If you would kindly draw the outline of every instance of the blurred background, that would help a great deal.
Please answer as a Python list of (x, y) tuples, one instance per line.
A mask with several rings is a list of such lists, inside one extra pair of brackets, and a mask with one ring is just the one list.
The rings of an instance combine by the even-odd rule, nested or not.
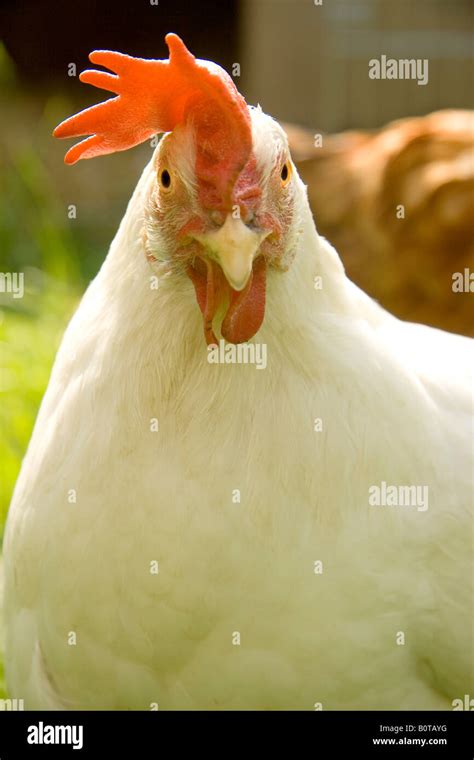
[[(286, 124), (295, 161), (307, 185), (318, 229), (337, 247), (350, 277), (397, 316), (469, 335), (473, 335), (472, 293), (452, 291), (452, 275), (473, 266), (474, 178), (473, 155), (473, 0), (322, 0), (185, 0), (14, 0), (3, 0), (0, 16), (0, 105), (1, 109), (0, 186), (0, 272), (25, 273), (25, 296), (20, 300), (0, 291), (0, 534), (13, 487), (61, 335), (83, 291), (100, 266), (138, 178), (153, 149), (147, 144), (117, 155), (66, 167), (63, 158), (67, 145), (50, 137), (54, 125), (103, 96), (78, 80), (78, 73), (88, 66), (87, 54), (95, 48), (111, 48), (142, 57), (167, 58), (164, 34), (175, 30), (197, 57), (215, 60), (231, 73), (234, 63), (241, 67), (235, 82), (246, 98)], [(368, 60), (381, 57), (429, 59), (429, 80), (425, 86), (410, 80), (371, 80), (368, 75)]]

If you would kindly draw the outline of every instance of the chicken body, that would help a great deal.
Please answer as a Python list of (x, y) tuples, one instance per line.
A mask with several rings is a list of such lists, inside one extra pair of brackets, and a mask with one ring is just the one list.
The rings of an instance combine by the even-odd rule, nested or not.
[[(17, 486), (8, 519), (5, 549), (7, 676), (11, 697), (24, 699), (28, 709), (320, 709), (451, 709), (452, 700), (472, 692), (472, 450), (471, 341), (422, 326), (399, 323), (348, 281), (336, 252), (315, 230), (303, 184), (294, 174), (298, 235), (295, 258), (287, 272), (269, 271), (265, 320), (253, 341), (267, 345), (267, 369), (248, 364), (210, 364), (190, 279), (170, 273), (153, 289), (142, 237), (144, 208), (155, 177), (152, 161), (142, 176), (103, 267), (88, 290), (63, 339)], [(370, 506), (369, 489), (382, 484), (428, 487), (427, 506)]]

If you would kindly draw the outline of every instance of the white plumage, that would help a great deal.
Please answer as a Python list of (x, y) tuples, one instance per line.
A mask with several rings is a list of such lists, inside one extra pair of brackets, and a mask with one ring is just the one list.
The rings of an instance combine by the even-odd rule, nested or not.
[[(293, 173), (296, 213), (291, 233), (296, 255), (287, 272), (268, 271), (266, 320), (253, 340), (267, 345), (267, 366), (208, 364), (201, 319), (190, 280), (177, 271), (160, 276), (158, 291), (151, 286), (142, 233), (146, 206), (156, 180), (153, 160), (143, 173), (106, 260), (70, 324), (60, 348), (11, 505), (5, 543), (6, 627), (6, 669), (10, 696), (24, 699), (27, 708), (99, 708), (222, 709), (369, 709), (451, 709), (452, 700), (472, 691), (472, 343), (468, 339), (396, 320), (347, 280), (337, 253), (315, 230), (303, 184)], [(369, 488), (384, 483), (400, 486), (428, 486), (429, 509), (369, 505)], [(286, 142), (276, 123), (255, 109), (251, 115), (259, 159), (271, 161), (277, 141)], [(149, 572), (155, 560), (160, 572)]]

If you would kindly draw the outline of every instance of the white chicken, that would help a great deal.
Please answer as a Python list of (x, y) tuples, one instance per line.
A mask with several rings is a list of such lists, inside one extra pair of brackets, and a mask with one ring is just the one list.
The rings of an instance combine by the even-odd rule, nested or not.
[[(347, 279), (337, 252), (316, 232), (305, 189), (291, 161), (283, 129), (258, 108), (248, 107), (228, 76), (214, 64), (194, 59), (176, 35), (167, 35), (171, 61), (146, 61), (103, 51), (90, 56), (118, 73), (86, 72), (81, 78), (119, 95), (74, 117), (56, 129), (57, 136), (94, 135), (70, 151), (68, 161), (126, 148), (166, 130), (140, 180), (102, 268), (87, 291), (63, 338), (8, 515), (5, 545), (6, 676), (11, 698), (23, 698), (28, 709), (452, 709), (453, 701), (473, 692), (472, 630), (472, 341), (393, 318)], [(249, 341), (266, 347), (266, 366), (237, 360), (232, 351)], [(208, 361), (217, 343), (222, 361)]]

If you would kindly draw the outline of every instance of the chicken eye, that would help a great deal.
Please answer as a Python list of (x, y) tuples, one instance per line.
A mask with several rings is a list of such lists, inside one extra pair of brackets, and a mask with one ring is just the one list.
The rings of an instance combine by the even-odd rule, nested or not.
[(291, 178), (291, 167), (290, 163), (287, 161), (283, 164), (280, 175), (281, 179), (281, 184), (284, 188), (289, 182)]
[(168, 189), (170, 188), (171, 184), (171, 177), (169, 173), (165, 168), (161, 173), (160, 177), (160, 181), (163, 188)]

